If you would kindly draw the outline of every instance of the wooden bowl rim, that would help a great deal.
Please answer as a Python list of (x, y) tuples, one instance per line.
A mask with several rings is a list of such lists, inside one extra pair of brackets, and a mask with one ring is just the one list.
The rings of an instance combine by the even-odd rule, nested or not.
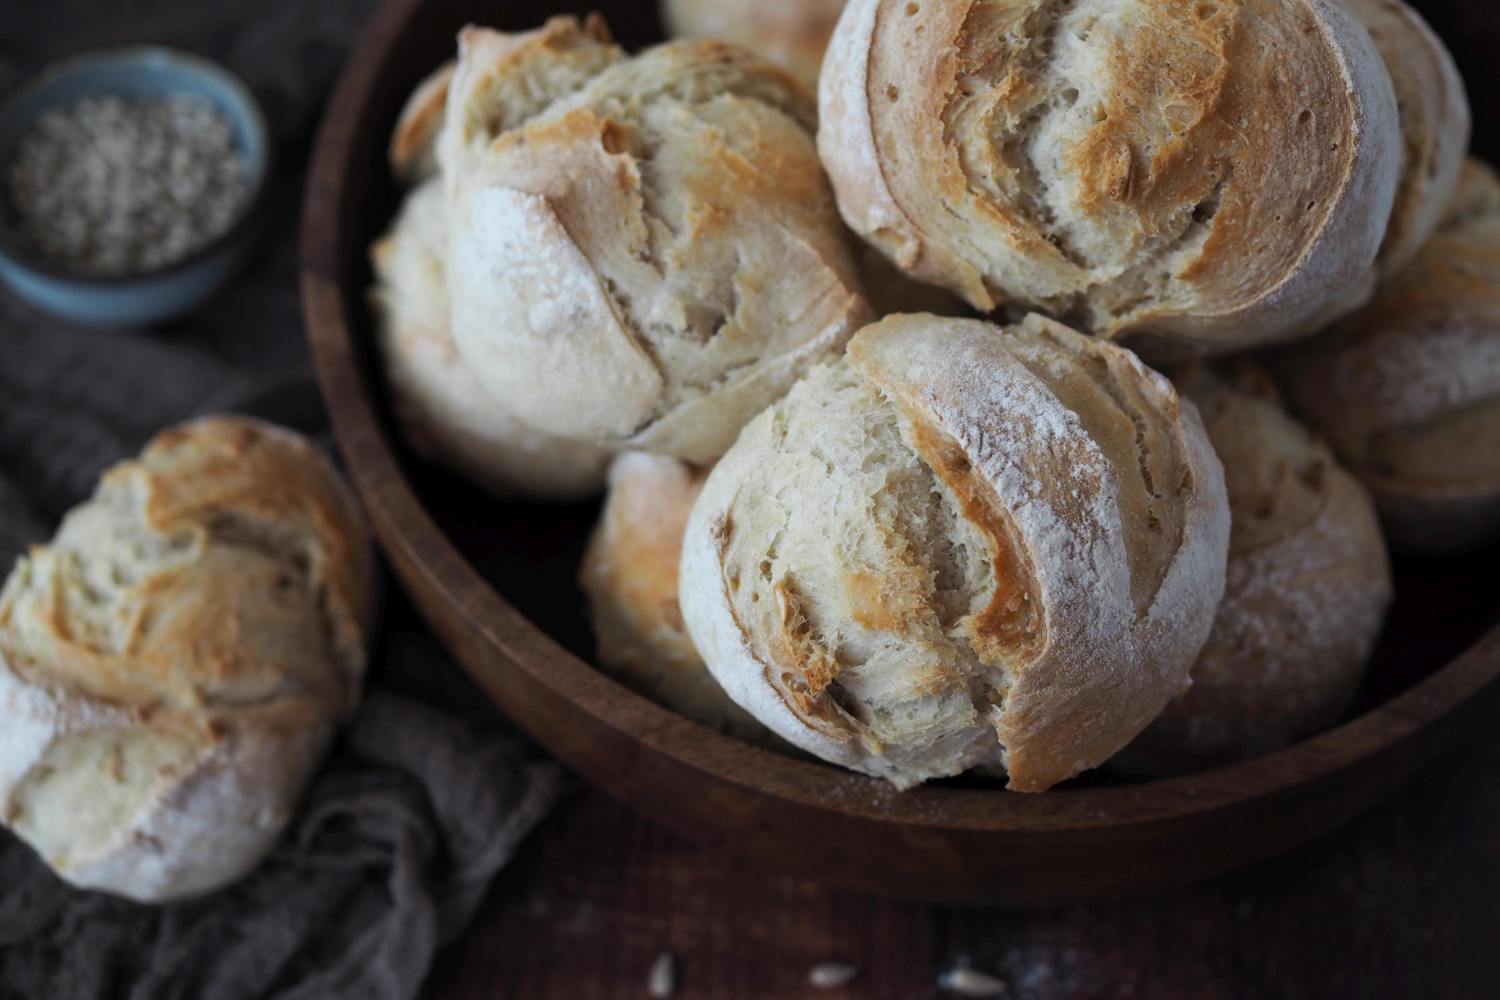
[[(1426, 726), (1463, 705), (1500, 680), (1500, 624), (1492, 628), (1461, 655), (1396, 697), (1326, 732), (1280, 751), (1214, 770), (1120, 786), (1055, 789), (1038, 795), (928, 785), (900, 793), (885, 782), (827, 765), (788, 757), (724, 736), (654, 704), (562, 647), (509, 604), (455, 548), (416, 496), (376, 411), (377, 391), (355, 348), (350, 307), (363, 307), (364, 295), (343, 293), (339, 205), (349, 196), (347, 156), (366, 115), (367, 97), (396, 43), (422, 8), (422, 0), (389, 0), (370, 21), (345, 67), (318, 132), (303, 212), (303, 303), (315, 367), (350, 474), (377, 527), (390, 527), (381, 540), (422, 572), (472, 631), (504, 655), (510, 664), (622, 737), (731, 787), (874, 822), (916, 827), (1018, 832), (1118, 828), (1180, 819), (1228, 809), (1335, 776), (1378, 753), (1398, 752)], [(646, 720), (636, 727), (621, 723), (624, 716)]]

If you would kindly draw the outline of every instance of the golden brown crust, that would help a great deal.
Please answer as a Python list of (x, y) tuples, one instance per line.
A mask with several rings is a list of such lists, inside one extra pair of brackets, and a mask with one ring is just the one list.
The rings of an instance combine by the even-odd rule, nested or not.
[(912, 421), (911, 444), (939, 480), (946, 484), (964, 516), (979, 529), (987, 544), (992, 570), (992, 589), (988, 602), (962, 622), (964, 629), (977, 652), (988, 660), (1032, 658), (1044, 636), (1039, 615), (1041, 604), (1036, 592), (1037, 570), (1016, 537), (1012, 519), (1003, 513), (994, 488), (979, 475), (959, 442), (941, 432), (937, 427)]
[(552, 17), (536, 30), (510, 34), (469, 26), (459, 33), (459, 59), (449, 86), (442, 132), (438, 139), (438, 158), (449, 187), (495, 137), (545, 110), (553, 101), (577, 89), (606, 67), (626, 57), (613, 43), (603, 19), (593, 13), (582, 21), (572, 17)]
[(1399, 165), (1399, 135), (1390, 83), (1366, 32), (1327, 0), (1226, 0), (1209, 4), (1127, 0), (1109, 6), (981, 0), (907, 4), (893, 0), (853, 0), (837, 30), (820, 86), (820, 147), (847, 222), (910, 273), (951, 288), (983, 311), (1005, 303), (1039, 307), (1112, 335), (1142, 331), (1185, 340), (1201, 350), (1225, 350), (1299, 333), (1368, 272), (1385, 229)]
[(1101, 762), (1137, 734), (1186, 683), (1187, 670), (1207, 634), (1221, 588), (1229, 520), (1219, 471), (1192, 407), (1181, 407), (1169, 385), (1122, 349), (1033, 316), (1013, 329), (931, 316), (895, 316), (860, 331), (839, 364), (819, 367), (752, 423), (710, 476), (685, 533), (681, 602), (694, 641), (725, 690), (778, 735), (824, 758), (905, 785), (981, 765), (1006, 767), (1012, 789), (1037, 792)]
[(374, 565), (368, 530), (351, 491), (323, 453), (305, 439), (263, 423), (239, 417), (208, 417), (161, 432), (143, 451), (138, 469), (118, 467), (106, 474), (105, 484), (112, 478), (141, 476), (138, 487), (148, 494), (146, 517), (152, 529), (163, 535), (222, 528), (228, 518), (240, 518), (305, 537), (311, 543), (308, 557), (322, 563), (312, 570), (322, 576), (352, 626), (366, 633), (374, 626)]
[[(0, 631), (11, 630), (10, 647), (18, 669), (63, 680), (95, 698), (122, 704), (166, 704), (193, 711), (220, 699), (251, 702), (284, 683), (283, 671), (308, 668), (294, 683), (304, 690), (348, 709), (357, 699), (365, 645), (374, 617), (374, 563), (362, 515), (340, 476), (317, 449), (297, 435), (242, 417), (209, 417), (163, 431), (137, 458), (109, 469), (78, 533), (91, 546), (74, 554), (67, 533), (59, 535), (63, 548), (39, 547), (16, 569), (0, 602)], [(114, 566), (116, 614), (101, 618), (87, 559)], [(303, 600), (314, 601), (319, 649), (282, 661), (280, 642), (306, 639)], [(138, 538), (128, 546), (100, 532), (113, 517), (125, 520), (115, 538)], [(130, 568), (138, 551), (160, 562), (144, 572)], [(330, 673), (322, 652), (339, 668)]]
[[(812, 141), (813, 104), (790, 75), (743, 50), (717, 41), (677, 41), (610, 64), (575, 89), (494, 136), (487, 125), (472, 128), (475, 139), (489, 138), (463, 171), (448, 163), (454, 233), (448, 271), (455, 341), (478, 378), (525, 423), (556, 435), (616, 450), (632, 448), (707, 464), (728, 448), (739, 428), (815, 361), (835, 354), (869, 314), (860, 291), (858, 273)], [(445, 139), (485, 116), (463, 102), (455, 82)], [(458, 75), (483, 78), (484, 34), (470, 35)]]
[(631, 452), (620, 456), (611, 467), (609, 493), (580, 570), (580, 584), (588, 596), (596, 635), (599, 664), (632, 686), (700, 724), (757, 742), (770, 741), (770, 735), (721, 690), (703, 663), (686, 631), (678, 601), (678, 575), (683, 531), (706, 474), (673, 459)]
[(599, 582), (622, 613), (641, 622), (654, 622), (680, 635), (685, 632), (677, 599), (677, 573), (681, 550), (681, 533), (707, 473), (670, 459), (627, 453), (612, 468), (610, 494), (601, 518), (594, 557), (588, 561), (596, 572), (585, 570), (587, 576)]

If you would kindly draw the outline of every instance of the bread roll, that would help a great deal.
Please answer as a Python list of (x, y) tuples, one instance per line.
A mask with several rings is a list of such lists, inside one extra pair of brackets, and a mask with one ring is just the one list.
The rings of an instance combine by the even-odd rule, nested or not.
[(519, 495), (543, 499), (570, 499), (590, 495), (601, 489), (609, 454), (597, 446), (563, 439), (534, 430), (515, 418), (485, 389), (461, 359), (450, 332), (446, 268), (448, 245), (447, 205), (440, 180), (431, 179), (408, 196), (391, 231), (372, 247), (371, 256), (378, 284), (372, 293), (377, 338), (398, 421), (412, 446), (427, 457), (458, 472), (498, 496)]
[(739, 44), (788, 69), (810, 88), (815, 88), (825, 49), (844, 4), (843, 0), (694, 0), (662, 0), (663, 19), (671, 35), (700, 38), (715, 38)]
[(817, 368), (749, 426), (711, 474), (693, 511), (684, 540), (681, 604), (692, 639), (728, 695), (775, 733), (819, 757), (906, 786), (980, 766), (1006, 766), (1011, 789), (1038, 792), (1103, 762), (1139, 733), (1187, 683), (1188, 670), (1208, 634), (1223, 587), (1229, 520), (1222, 474), (1193, 408), (1129, 352), (1036, 316), (1005, 330), (974, 320), (896, 315), (860, 331), (842, 361)]
[(1123, 768), (1140, 773), (1163, 774), (1204, 768), (1256, 756), (1288, 745), (1332, 725), (1353, 699), (1393, 595), (1385, 546), (1374, 509), (1366, 492), (1307, 431), (1286, 415), (1258, 372), (1254, 387), (1236, 388), (1200, 368), (1178, 383), (1179, 390), (1196, 404), (1224, 469), (1232, 518), (1226, 590), (1209, 639), (1192, 669), (1192, 684), (1116, 759)]
[(1433, 232), (1454, 195), (1470, 141), (1471, 114), (1462, 79), (1450, 53), (1423, 18), (1403, 0), (1341, 0), (1370, 32), (1394, 83), (1404, 149), (1402, 166), (1395, 204), (1378, 263), (1379, 273), (1387, 278), (1408, 264)]
[(217, 416), (164, 431), (138, 457), (107, 472), (95, 496), (68, 514), (53, 541), (21, 558), (0, 594), (0, 815), (61, 877), (76, 885), (154, 903), (207, 892), (244, 876), (268, 852), (286, 824), (338, 726), (358, 703), (373, 612), (373, 562), (367, 534), (354, 500), (336, 471), (307, 440), (253, 420)]
[(626, 58), (624, 51), (614, 45), (604, 21), (596, 13), (581, 21), (572, 17), (552, 17), (539, 29), (518, 33), (506, 33), (470, 26), (458, 35), (458, 57), (445, 94), (444, 122), (437, 140), (437, 158), (445, 173), (449, 190), (480, 161), (495, 138), (544, 112), (551, 104), (581, 88), (605, 68)]
[[(526, 79), (514, 82), (518, 40), (478, 28), (463, 33), (440, 149), (453, 219), (449, 273), (453, 333), (468, 367), (521, 421), (552, 434), (617, 450), (637, 449), (706, 464), (724, 451), (744, 424), (818, 359), (834, 355), (868, 316), (847, 241), (811, 139), (816, 109), (788, 75), (741, 50), (715, 42), (676, 42), (598, 69), (567, 96), (538, 100), (540, 83), (563, 71), (538, 53)], [(568, 86), (584, 72), (576, 62), (563, 64)]]
[(730, 700), (706, 668), (685, 628), (678, 601), (678, 577), (683, 531), (706, 474), (674, 459), (633, 452), (620, 456), (610, 468), (607, 499), (581, 568), (580, 582), (590, 601), (600, 664), (636, 688), (688, 718), (740, 738), (761, 742), (771, 739), (763, 727)]
[(1302, 414), (1330, 441), (1340, 458), (1372, 493), (1394, 547), (1414, 552), (1437, 554), (1478, 546), (1500, 536), (1500, 184), (1487, 167), (1470, 166), (1450, 217), (1411, 264), (1387, 283), (1369, 305), (1323, 338), (1297, 350), (1289, 363), (1290, 394)]
[(984, 312), (1007, 303), (1045, 309), (1100, 334), (1125, 336), (1159, 354), (1224, 352), (1296, 336), (1359, 304), (1389, 220), (1402, 153), (1392, 82), (1367, 31), (1331, 0), (1114, 0), (1062, 5), (981, 3), (976, 0), (851, 0), (835, 32), (820, 80), (820, 149), (846, 222), (909, 273), (952, 289)]

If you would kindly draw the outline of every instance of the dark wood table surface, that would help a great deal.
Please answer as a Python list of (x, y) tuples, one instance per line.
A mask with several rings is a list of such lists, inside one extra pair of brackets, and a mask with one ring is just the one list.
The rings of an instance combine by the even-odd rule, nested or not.
[[(427, 992), (433, 998), (545, 997), (550, 998), (645, 997), (649, 968), (661, 950), (671, 949), (679, 963), (677, 998), (942, 997), (934, 982), (942, 970), (964, 961), (1004, 979), (1014, 998), (1267, 998), (1494, 997), (1500, 988), (1500, 727), (1492, 727), (1348, 829), (1298, 853), (1192, 889), (1159, 896), (1032, 912), (952, 910), (845, 893), (810, 882), (739, 868), (711, 847), (699, 847), (633, 815), (598, 791), (581, 789), (538, 831), (495, 887), (471, 930), (440, 955)], [(809, 967), (832, 959), (856, 965), (860, 978), (841, 991), (819, 992), (806, 984)]]

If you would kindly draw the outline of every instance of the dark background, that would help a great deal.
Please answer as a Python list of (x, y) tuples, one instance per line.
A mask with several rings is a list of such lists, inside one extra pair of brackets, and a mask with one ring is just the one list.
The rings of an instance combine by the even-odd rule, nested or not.
[[(805, 973), (816, 962), (840, 959), (860, 968), (860, 979), (836, 996), (917, 997), (934, 996), (937, 973), (963, 961), (1001, 976), (1014, 997), (1488, 997), (1500, 994), (1495, 968), (1500, 941), (1500, 735), (1493, 725), (1478, 739), (1440, 761), (1408, 789), (1332, 839), (1272, 863), (1190, 890), (1157, 897), (1057, 910), (1007, 913), (932, 908), (828, 891), (814, 883), (734, 869), (721, 857), (670, 835), (591, 790), (575, 793), (531, 840), (496, 885), (473, 928), (440, 956), (428, 993), (434, 997), (524, 996), (570, 998), (644, 996), (647, 971), (658, 952), (670, 948), (681, 962), (679, 997), (794, 997), (812, 995)], [(299, 328), (294, 241), (300, 175), (313, 123), (294, 96), (327, 86), (372, 0), (0, 0), (0, 93), (57, 53), (124, 42), (212, 38), (229, 63), (257, 66), (251, 76), (281, 138), (282, 175), (269, 244), (252, 268), (257, 294), (230, 292), (206, 316), (223, 316), (223, 336), (208, 335), (192, 346), (209, 362), (303, 378), (308, 368)], [(1500, 14), (1488, 0), (1429, 0), (1418, 5), (1450, 43), (1466, 72), (1479, 124), (1475, 147), (1493, 157), (1500, 153), (1500, 123), (1490, 105), (1500, 52)], [(276, 60), (278, 45), (319, 46), (314, 59)], [(36, 320), (20, 306), (0, 297), (0, 323)], [(394, 605), (395, 627), (415, 628), (408, 610)], [(122, 437), (144, 437), (145, 426), (119, 428)], [(177, 348), (171, 330), (152, 335)], [(42, 522), (62, 511), (31, 511)]]

